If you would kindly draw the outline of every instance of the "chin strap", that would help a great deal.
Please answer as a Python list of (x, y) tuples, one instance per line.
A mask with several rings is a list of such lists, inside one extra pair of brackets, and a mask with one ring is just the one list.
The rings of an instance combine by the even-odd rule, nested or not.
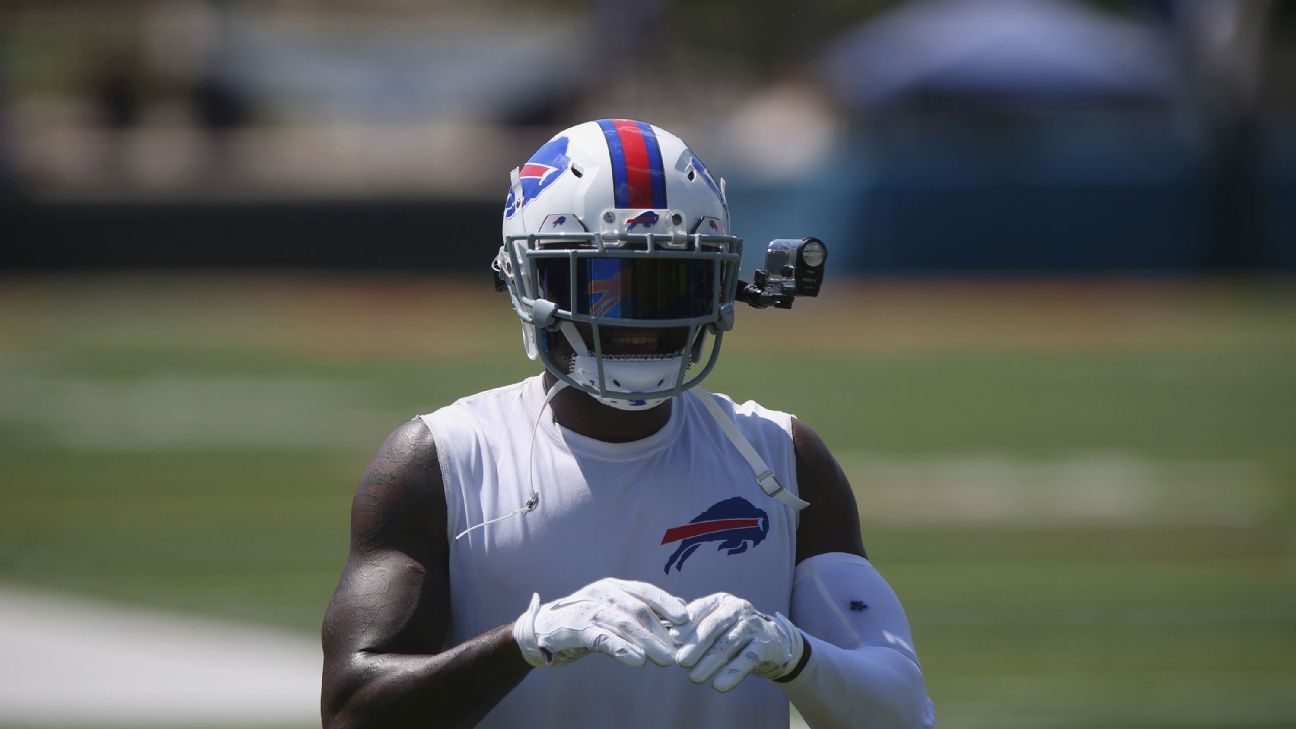
[(743, 436), (732, 419), (727, 416), (711, 394), (698, 386), (692, 389), (728, 439), (753, 470), (758, 485), (769, 496), (798, 511), (807, 507), (810, 503), (801, 499), (784, 487), (747, 439)]
[(563, 319), (559, 324), (559, 330), (564, 336), (572, 350), (576, 354), (581, 354), (588, 351), (588, 347), (583, 340), (577, 329), (573, 323)]
[(642, 411), (655, 407), (669, 398), (644, 398), (624, 392), (609, 392), (605, 396), (606, 384), (609, 380), (624, 389), (634, 390), (637, 386), (646, 391), (659, 390), (665, 381), (675, 382), (681, 368), (687, 366), (682, 352), (673, 356), (638, 359), (629, 356), (610, 361), (605, 360), (601, 368), (599, 361), (587, 348), (574, 324), (565, 320), (559, 323), (558, 327), (570, 346), (573, 354), (569, 366), (569, 376), (594, 390), (581, 389), (603, 405), (626, 411)]

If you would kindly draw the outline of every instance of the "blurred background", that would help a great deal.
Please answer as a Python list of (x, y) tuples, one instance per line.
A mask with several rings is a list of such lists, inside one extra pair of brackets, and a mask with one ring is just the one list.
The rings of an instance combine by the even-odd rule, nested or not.
[(942, 727), (1296, 727), (1296, 41), (1296, 3), (1289, 0), (964, 0), (755, 2), (645, 0), (422, 2), (403, 0), (5, 0), (0, 6), (0, 625), (0, 726), (310, 726), (317, 723), (318, 624), (345, 557), (349, 497), (373, 450), (398, 423), (464, 395), (531, 375), (508, 300), (488, 284), (508, 172), (559, 129), (594, 117), (640, 117), (678, 133), (727, 181), (735, 230), (747, 239), (749, 271), (769, 237), (821, 236), (832, 248), (824, 295), (786, 311), (744, 311), (708, 387), (798, 414), (822, 433), (856, 486), (868, 552), (905, 599)]

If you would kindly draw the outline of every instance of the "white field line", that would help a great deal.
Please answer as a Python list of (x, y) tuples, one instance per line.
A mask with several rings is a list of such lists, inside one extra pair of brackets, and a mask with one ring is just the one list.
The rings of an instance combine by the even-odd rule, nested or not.
[(317, 641), (275, 631), (43, 593), (0, 584), (0, 725), (49, 726), (239, 726), (317, 726), (322, 657)]
[(1270, 477), (1259, 464), (1229, 461), (1176, 462), (1155, 460), (1119, 453), (1091, 453), (1053, 459), (1026, 459), (1010, 455), (978, 454), (922, 460), (903, 460), (849, 451), (838, 456), (856, 492), (862, 520), (893, 523), (1036, 525), (1169, 525), (1247, 527), (1263, 521), (1275, 505), (1275, 488)]

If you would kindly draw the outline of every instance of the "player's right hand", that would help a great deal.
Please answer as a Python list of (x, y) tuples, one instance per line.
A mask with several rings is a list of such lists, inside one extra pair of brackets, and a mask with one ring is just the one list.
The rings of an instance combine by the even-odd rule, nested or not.
[(513, 634), (527, 662), (536, 667), (563, 665), (591, 652), (605, 653), (632, 667), (642, 667), (647, 659), (660, 666), (673, 665), (676, 647), (667, 630), (667, 625), (681, 625), (689, 621), (686, 602), (649, 583), (603, 578), (566, 597), (541, 605), (538, 593), (534, 594), (529, 607), (514, 623)]

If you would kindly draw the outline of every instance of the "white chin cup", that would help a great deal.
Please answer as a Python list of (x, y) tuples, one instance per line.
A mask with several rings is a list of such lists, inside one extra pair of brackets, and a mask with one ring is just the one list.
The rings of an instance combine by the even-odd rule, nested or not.
[[(628, 393), (625, 398), (592, 396), (601, 403), (617, 409), (633, 411), (652, 409), (669, 398), (633, 399), (630, 393), (659, 391), (673, 387), (685, 362), (683, 353), (672, 357), (641, 359), (604, 359), (603, 368), (607, 391), (614, 394), (618, 392)], [(588, 355), (574, 355), (570, 375), (578, 382), (588, 385), (595, 390), (599, 389), (598, 365), (595, 357)]]

